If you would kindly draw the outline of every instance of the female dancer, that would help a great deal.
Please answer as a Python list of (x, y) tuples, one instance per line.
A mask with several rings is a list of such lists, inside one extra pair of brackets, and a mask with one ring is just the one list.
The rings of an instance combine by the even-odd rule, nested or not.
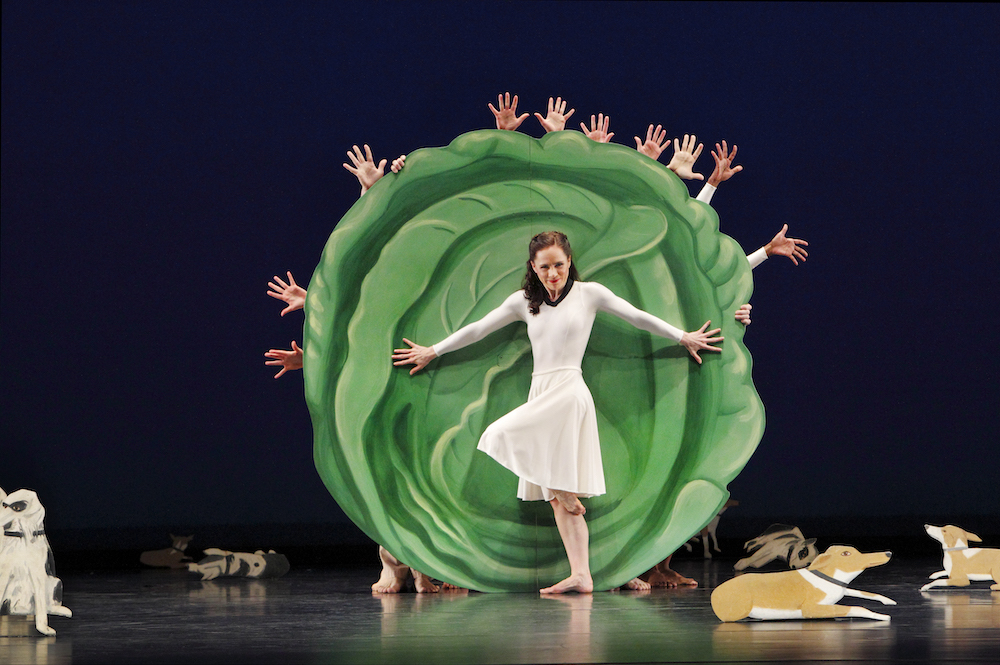
[(547, 232), (536, 235), (529, 244), (529, 259), (523, 287), (480, 321), (467, 325), (433, 346), (424, 347), (403, 338), (410, 348), (394, 350), (394, 365), (414, 365), (411, 375), (426, 366), (434, 357), (462, 348), (517, 320), (527, 324), (534, 365), (528, 401), (487, 427), (477, 447), (519, 476), (518, 499), (549, 501), (572, 569), (569, 577), (540, 593), (593, 592), (589, 561), (589, 533), (583, 516), (586, 511), (579, 499), (606, 493), (594, 402), (582, 376), (581, 363), (598, 310), (616, 315), (638, 328), (681, 343), (700, 365), (700, 350), (721, 351), (710, 345), (722, 341), (717, 329), (706, 332), (709, 321), (696, 332), (684, 332), (626, 302), (598, 283), (579, 281), (568, 238), (560, 232)]

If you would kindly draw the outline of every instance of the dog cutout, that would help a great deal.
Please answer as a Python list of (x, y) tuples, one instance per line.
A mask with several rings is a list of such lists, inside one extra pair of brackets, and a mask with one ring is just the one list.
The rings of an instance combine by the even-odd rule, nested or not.
[(187, 568), (188, 563), (194, 560), (190, 557), (185, 555), (184, 553), (193, 536), (178, 536), (170, 534), (172, 543), (171, 547), (159, 550), (145, 551), (140, 554), (140, 562), (146, 566), (161, 568), (180, 569)]
[(289, 571), (290, 567), (287, 557), (270, 550), (266, 553), (261, 550), (252, 553), (232, 552), (214, 548), (208, 548), (203, 551), (206, 557), (196, 563), (190, 563), (186, 565), (190, 572), (200, 573), (203, 581), (211, 580), (221, 576), (236, 577), (245, 577), (263, 579), (281, 577)]
[(710, 539), (714, 547), (714, 551), (721, 553), (716, 532), (722, 515), (728, 508), (738, 506), (739, 502), (733, 499), (728, 499), (716, 515), (699, 533), (684, 544), (685, 549), (690, 553), (692, 550), (692, 543), (702, 542), (703, 546), (703, 558), (708, 559), (712, 559), (712, 554), (710, 548)]
[(969, 548), (969, 542), (982, 542), (981, 538), (973, 533), (965, 531), (954, 525), (941, 526), (925, 525), (926, 532), (943, 546), (943, 561), (944, 569), (929, 576), (933, 581), (924, 585), (920, 590), (926, 591), (932, 588), (947, 586), (963, 587), (969, 586), (971, 581), (993, 581), (991, 591), (1000, 591), (1000, 553), (1000, 549), (978, 548)]
[(3, 535), (0, 541), (0, 615), (34, 615), (36, 630), (43, 635), (52, 636), (57, 632), (48, 625), (48, 614), (72, 618), (72, 612), (62, 605), (62, 582), (55, 575), (53, 555), (45, 535), (44, 524), (45, 511), (34, 491), (21, 488), (7, 495), (0, 488), (0, 524), (3, 528)]
[(744, 548), (751, 556), (738, 560), (733, 569), (740, 572), (748, 567), (759, 568), (775, 560), (786, 561), (791, 569), (798, 569), (808, 566), (818, 555), (815, 538), (805, 539), (797, 527), (780, 524), (772, 524), (765, 532), (745, 543)]
[(867, 568), (885, 564), (891, 557), (891, 552), (862, 553), (850, 546), (832, 546), (815, 559), (808, 568), (791, 571), (744, 574), (727, 581), (715, 589), (711, 596), (711, 604), (718, 618), (726, 623), (748, 618), (767, 620), (838, 618), (866, 618), (889, 621), (890, 616), (856, 606), (841, 606), (836, 604), (845, 596), (876, 600), (885, 605), (896, 605), (895, 601), (884, 596), (849, 588), (848, 584)]

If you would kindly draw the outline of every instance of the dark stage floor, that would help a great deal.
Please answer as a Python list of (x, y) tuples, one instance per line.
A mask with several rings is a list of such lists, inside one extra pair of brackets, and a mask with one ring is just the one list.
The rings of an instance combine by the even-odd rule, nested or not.
[(676, 569), (702, 582), (698, 589), (600, 593), (589, 596), (542, 597), (532, 594), (451, 593), (373, 597), (369, 589), (378, 569), (294, 569), (281, 579), (264, 581), (228, 578), (202, 583), (193, 573), (147, 570), (78, 572), (64, 573), (65, 604), (76, 613), (72, 619), (51, 618), (57, 637), (0, 637), (0, 663), (696, 663), (857, 661), (864, 662), (997, 662), (1000, 657), (1000, 592), (991, 592), (984, 582), (970, 588), (919, 593), (927, 575), (940, 569), (940, 559), (897, 561), (862, 574), (850, 586), (886, 595), (899, 603), (893, 607), (847, 598), (841, 604), (857, 604), (892, 615), (891, 623), (858, 619), (721, 624), (708, 603), (712, 588), (732, 576), (732, 561), (679, 560)]

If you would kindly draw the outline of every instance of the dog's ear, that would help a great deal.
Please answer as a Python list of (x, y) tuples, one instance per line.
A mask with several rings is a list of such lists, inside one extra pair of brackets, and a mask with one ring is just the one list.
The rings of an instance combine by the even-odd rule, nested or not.
[(970, 542), (982, 542), (982, 539), (977, 535), (971, 532), (965, 532), (968, 538), (969, 543)]
[(803, 545), (807, 547), (815, 544), (815, 543), (817, 539), (816, 538), (813, 538), (803, 541)]
[(808, 567), (810, 569), (819, 568), (827, 564), (831, 560), (832, 556), (829, 552), (824, 552), (824, 553), (815, 558), (812, 562)]

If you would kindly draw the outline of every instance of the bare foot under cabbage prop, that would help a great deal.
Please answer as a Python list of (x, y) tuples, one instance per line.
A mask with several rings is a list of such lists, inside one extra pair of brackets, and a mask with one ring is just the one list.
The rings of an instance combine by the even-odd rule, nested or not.
[(20, 488), (7, 496), (0, 488), (0, 524), (3, 528), (3, 535), (0, 541), (0, 615), (34, 616), (35, 629), (40, 633), (49, 637), (57, 632), (48, 625), (48, 614), (72, 618), (72, 611), (62, 605), (62, 582), (55, 576), (54, 559), (45, 534), (44, 525), (45, 511), (34, 491)]
[(743, 327), (730, 314), (749, 299), (753, 279), (740, 245), (718, 231), (718, 218), (710, 207), (690, 198), (684, 183), (663, 166), (624, 146), (596, 143), (575, 132), (554, 132), (539, 140), (512, 132), (485, 130), (462, 135), (445, 148), (419, 150), (407, 156), (406, 170), (383, 177), (337, 224), (310, 283), (306, 305), (304, 380), (315, 433), (314, 459), (321, 477), (346, 514), (374, 540), (424, 573), (457, 585), (483, 591), (529, 591), (564, 578), (569, 566), (548, 505), (518, 502), (516, 478), (475, 448), (484, 427), (526, 400), (532, 369), (524, 327), (511, 326), (443, 359), (413, 378), (390, 364), (389, 353), (403, 339), (441, 339), (464, 324), (479, 318), (520, 287), (528, 240), (538, 231), (558, 229), (571, 237), (583, 279), (601, 282), (638, 307), (692, 330), (708, 319), (723, 323), (724, 351), (698, 365), (687, 360), (684, 349), (607, 317), (599, 316), (582, 366), (597, 407), (608, 494), (587, 501), (591, 567), (596, 590), (622, 586), (664, 558), (712, 520), (728, 497), (727, 484), (741, 471), (761, 438), (765, 415), (750, 378), (751, 359), (742, 343)]

